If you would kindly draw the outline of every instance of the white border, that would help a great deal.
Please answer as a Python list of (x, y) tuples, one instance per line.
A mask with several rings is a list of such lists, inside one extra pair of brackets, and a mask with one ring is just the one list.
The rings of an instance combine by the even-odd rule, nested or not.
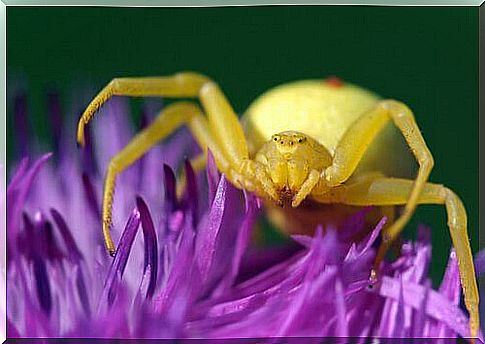
[(387, 0), (373, 0), (371, 4), (363, 0), (352, 1), (348, 0), (334, 0), (330, 2), (318, 1), (309, 2), (302, 0), (278, 0), (261, 2), (256, 0), (212, 0), (156, 0), (141, 0), (134, 3), (127, 0), (123, 2), (119, 0), (105, 0), (101, 1), (91, 0), (86, 0), (73, 4), (66, 4), (66, 0), (49, 0), (45, 1), (33, 0), (0, 0), (0, 47), (3, 47), (3, 51), (0, 55), (0, 68), (4, 71), (0, 76), (0, 87), (2, 91), (2, 96), (0, 100), (0, 113), (2, 117), (0, 124), (0, 177), (2, 181), (3, 203), (3, 218), (0, 227), (4, 231), (0, 234), (3, 238), (3, 251), (0, 256), (0, 342), (3, 343), (6, 339), (6, 207), (6, 137), (6, 19), (6, 6), (86, 6), (109, 7), (218, 7), (241, 6), (288, 5), (344, 5), (393, 6), (481, 6), (485, 0), (440, 0), (429, 0), (425, 3), (418, 0), (408, 0), (397, 3)]

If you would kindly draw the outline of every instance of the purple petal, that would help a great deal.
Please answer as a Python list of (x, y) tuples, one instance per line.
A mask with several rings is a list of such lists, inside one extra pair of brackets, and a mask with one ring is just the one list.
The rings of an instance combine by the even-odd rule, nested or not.
[(422, 337), (425, 332), (426, 316), (426, 310), (429, 297), (429, 292), (431, 289), (431, 280), (426, 280), (424, 284), (425, 289), (425, 293), (422, 302), (419, 309), (414, 311), (411, 334), (413, 338)]
[(248, 208), (244, 220), (239, 229), (236, 242), (236, 246), (234, 250), (234, 255), (232, 260), (231, 271), (230, 276), (233, 283), (237, 275), (242, 258), (245, 251), (249, 242), (253, 227), (256, 220), (257, 214), (257, 208), (254, 197), (250, 196), (246, 196)]
[(451, 249), (446, 270), (443, 279), (439, 288), (439, 292), (444, 296), (450, 300), (452, 304), (458, 305), (459, 303), (461, 289), (460, 284), (460, 279), (458, 263), (456, 253), (454, 249)]
[(89, 176), (86, 172), (82, 174), (82, 179), (84, 194), (86, 198), (87, 204), (88, 202), (88, 207), (97, 221), (101, 221), (101, 214), (99, 205), (95, 190), (94, 189)]
[(375, 297), (365, 297), (365, 295), (359, 294), (350, 298), (349, 302), (348, 313), (349, 330), (351, 331), (350, 336), (363, 337), (365, 339), (373, 333), (373, 328), (376, 324), (376, 319), (382, 316), (382, 307), (383, 303), (381, 298)]
[(418, 233), (417, 240), (415, 244), (415, 252), (412, 253), (413, 257), (412, 267), (408, 272), (404, 272), (405, 280), (412, 281), (418, 283), (422, 283), (427, 275), (429, 266), (431, 261), (431, 238), (430, 229), (427, 227), (422, 225), (418, 227)]
[(212, 203), (214, 199), (219, 181), (220, 179), (220, 175), (213, 156), (212, 152), (209, 150), (207, 152), (207, 168), (206, 170), (208, 186), (208, 190), (209, 202)]
[(35, 254), (39, 251), (37, 250), (38, 240), (36, 240), (36, 233), (34, 230), (34, 225), (29, 216), (25, 213), (22, 214), (24, 232), (19, 233), (19, 238), (17, 241), (17, 248), (20, 253), (27, 257), (28, 260), (32, 260)]
[[(229, 287), (231, 278), (230, 275), (232, 260), (236, 249), (237, 237), (240, 234), (239, 229), (245, 215), (242, 193), (231, 184), (227, 182), (227, 187), (225, 192), (223, 208), (222, 221), (215, 237), (214, 248), (214, 253), (211, 260), (211, 264), (208, 268), (207, 283), (204, 291), (212, 294), (212, 297), (217, 297), (225, 293)], [(208, 222), (210, 222), (210, 215), (208, 220), (207, 218), (198, 226), (198, 231), (207, 231)]]
[(251, 198), (246, 200), (247, 207), (248, 207), (242, 223), (238, 229), (235, 245), (233, 249), (233, 254), (229, 270), (220, 286), (220, 290), (226, 290), (233, 285), (238, 274), (243, 256), (249, 243), (253, 227), (257, 217), (257, 206), (255, 198), (249, 195), (245, 196)]
[(197, 147), (198, 146), (195, 142), (192, 135), (189, 132), (187, 128), (183, 127), (177, 132), (169, 138), (165, 145), (163, 147), (163, 161), (170, 166), (179, 166), (182, 162), (182, 157), (195, 156), (191, 151), (192, 147)]
[(396, 338), (400, 338), (403, 337), (405, 329), (405, 320), (404, 307), (403, 284), (403, 280), (402, 276), (400, 276), (399, 281), (400, 281), (399, 290), (399, 298), (397, 304), (397, 309), (395, 315), (391, 315), (395, 320), (394, 328), (392, 337)]
[(198, 222), (198, 190), (195, 173), (189, 161), (190, 160), (185, 160), (184, 168), (185, 168), (186, 187), (186, 191), (184, 199), (184, 203), (188, 208), (192, 217), (193, 224), (194, 228)]
[[(429, 293), (428, 306), (426, 310), (427, 315), (445, 324), (455, 332), (464, 338), (469, 337), (469, 328), (468, 319), (460, 308), (453, 304), (446, 298), (432, 290)], [(421, 307), (426, 291), (424, 287), (415, 283), (403, 282), (403, 299), (406, 306), (418, 309)], [(399, 300), (399, 281), (394, 278), (383, 276), (379, 293), (381, 296), (395, 300)]]
[[(341, 262), (344, 257), (343, 255), (344, 251), (342, 248), (348, 245), (344, 245), (338, 241), (338, 236), (335, 228), (329, 227), (325, 233), (322, 245), (326, 247), (327, 254), (323, 256), (327, 264), (337, 264)], [(291, 238), (301, 245), (310, 248), (314, 246), (317, 235), (315, 234), (314, 238), (304, 235), (292, 235)], [(320, 232), (321, 234), (323, 231), (322, 227), (320, 224), (317, 228), (316, 233)]]
[(68, 253), (67, 253), (69, 258), (73, 263), (78, 264), (84, 259), (82, 254), (79, 249), (73, 237), (71, 232), (62, 216), (57, 210), (51, 208), (50, 211), (51, 215), (54, 220), (60, 233), (63, 239)]
[(41, 213), (37, 213), (34, 221), (31, 221), (28, 215), (25, 212), (22, 217), (24, 225), (23, 230), (19, 235), (19, 240), (16, 241), (19, 252), (23, 253), (29, 260), (33, 260), (39, 257), (51, 261), (59, 262), (65, 257), (59, 247), (56, 239), (54, 235), (52, 226)]
[[(451, 248), (447, 267), (444, 276), (439, 288), (439, 293), (449, 300), (453, 305), (459, 306), (461, 288), (458, 263), (455, 250)], [(455, 336), (452, 330), (443, 323), (438, 322), (434, 323), (430, 330), (430, 335), (438, 337), (451, 337)]]
[(241, 263), (237, 280), (237, 284), (249, 279), (288, 259), (301, 250), (302, 246), (292, 242), (288, 245), (262, 248), (249, 247), (245, 253), (244, 258)]
[(372, 246), (382, 230), (382, 229), (387, 222), (387, 217), (383, 217), (376, 226), (373, 231), (369, 234), (368, 238), (361, 243), (357, 246), (358, 255), (360, 255), (366, 251)]
[[(396, 326), (396, 318), (397, 310), (400, 304), (395, 300), (391, 298), (386, 298), (382, 308), (381, 315), (378, 319), (379, 319), (379, 325), (377, 335), (381, 337), (392, 337), (393, 333)], [(403, 289), (398, 289), (398, 301)], [(399, 282), (401, 281), (399, 278)]]
[(339, 337), (347, 337), (349, 332), (347, 319), (346, 318), (346, 308), (344, 295), (343, 286), (341, 279), (338, 276), (335, 280), (335, 305), (337, 316), (337, 330), (336, 335)]
[(194, 246), (194, 242), (195, 234), (189, 222), (186, 224), (181, 233), (181, 240), (179, 248), (175, 258), (176, 263), (171, 270), (165, 286), (161, 292), (160, 296), (154, 299), (154, 307), (157, 313), (164, 314), (171, 309), (177, 294), (180, 293), (188, 298), (190, 293), (186, 289), (187, 287), (194, 288), (200, 287), (199, 283), (197, 286), (193, 285), (194, 282), (200, 283), (201, 280), (193, 280)]
[[(321, 272), (320, 259), (322, 252), (316, 252), (319, 251), (318, 247), (312, 247), (315, 251), (311, 253), (311, 256), (308, 262), (315, 262), (315, 264), (310, 263), (305, 267), (307, 268), (301, 289), (298, 292), (285, 315), (280, 331), (278, 336), (298, 336), (300, 332), (299, 328), (305, 323), (314, 323), (315, 314), (312, 312), (308, 312), (307, 309), (318, 300), (317, 296), (314, 300), (311, 295), (317, 290), (320, 292), (329, 288), (328, 284), (333, 280), (337, 273), (337, 268), (334, 266), (328, 266), (323, 273)], [(323, 242), (316, 245), (322, 247)], [(320, 331), (322, 326), (320, 325)]]
[(76, 277), (76, 285), (80, 302), (82, 306), (86, 316), (89, 317), (91, 316), (91, 311), (90, 302), (86, 286), (84, 275), (79, 265), (78, 266)]
[[(143, 154), (136, 162), (136, 165), (138, 169), (138, 175), (143, 176), (147, 163), (147, 154)], [(148, 126), (150, 122), (150, 120), (144, 108), (142, 108), (140, 114), (140, 120), (139, 129), (138, 129), (140, 132)], [(138, 179), (137, 188), (139, 190), (143, 188), (143, 186), (144, 178), (140, 178)]]
[(482, 249), (476, 256), (474, 260), (474, 263), (476, 271), (477, 276), (480, 276), (484, 274), (485, 272), (485, 249)]
[[(318, 227), (306, 260), (307, 263), (301, 266), (304, 271), (304, 275), (302, 284), (286, 314), (282, 324), (277, 335), (278, 337), (285, 336), (291, 336), (298, 335), (298, 328), (305, 320), (307, 313), (304, 315), (305, 306), (311, 299), (312, 283), (314, 289), (317, 284), (315, 280), (326, 276), (325, 282), (336, 273), (336, 267), (332, 268), (333, 274), (328, 273), (332, 269), (327, 269), (322, 275), (322, 269), (326, 262), (326, 248), (335, 244), (336, 236), (336, 232), (330, 231), (326, 237), (330, 235), (329, 239), (322, 238), (322, 231), (321, 226)], [(324, 287), (318, 283), (320, 291)]]
[(18, 338), (22, 337), (21, 335), (13, 323), (7, 318), (6, 329), (7, 335), (8, 333), (8, 338)]
[(362, 209), (358, 211), (347, 219), (342, 226), (339, 232), (341, 241), (347, 241), (360, 232), (361, 232), (364, 227), (365, 223), (365, 216), (375, 207), (369, 206)]
[(51, 290), (49, 279), (47, 273), (45, 262), (40, 255), (36, 255), (33, 260), (33, 269), (36, 287), (38, 301), (42, 309), (49, 315), (51, 311), (52, 307), (52, 303)]
[(345, 260), (341, 267), (341, 277), (345, 285), (347, 285), (346, 292), (356, 291), (369, 286), (369, 276), (375, 255), (374, 251), (370, 250), (364, 251), (353, 259), (349, 259)]
[(147, 127), (150, 123), (152, 120), (147, 113), (148, 111), (145, 106), (143, 106), (140, 112), (139, 127), (139, 131), (141, 131)]
[(48, 153), (39, 158), (33, 165), (22, 177), (17, 183), (9, 185), (7, 189), (7, 234), (9, 238), (9, 241), (15, 241), (19, 231), (19, 227), (20, 215), (27, 197), (29, 191), (34, 179), (45, 162), (50, 158), (52, 154)]
[(27, 289), (24, 289), (24, 294), (23, 298), (25, 311), (23, 312), (24, 316), (24, 337), (42, 337), (51, 336), (51, 325), (49, 321), (49, 316), (42, 310), (41, 312), (35, 311), (37, 307), (35, 303), (31, 299), (28, 293)]
[(176, 192), (176, 180), (175, 175), (171, 167), (164, 163), (163, 167), (164, 171), (165, 191), (165, 207), (169, 207), (164, 212), (169, 213), (175, 209), (177, 205)]
[(121, 238), (119, 242), (115, 257), (108, 273), (104, 286), (99, 307), (99, 310), (104, 309), (108, 309), (112, 304), (116, 296), (119, 282), (120, 282), (130, 254), (132, 245), (140, 223), (140, 214), (135, 207), (126, 225)]
[(148, 268), (150, 272), (149, 283), (146, 294), (147, 298), (152, 298), (155, 288), (157, 279), (158, 259), (158, 249), (157, 238), (152, 219), (148, 207), (142, 198), (138, 196), (136, 200), (137, 207), (139, 212), (144, 236), (145, 255), (144, 262), (144, 273), (146, 273)]
[(312, 244), (312, 248), (317, 244), (318, 249), (322, 251), (322, 256), (323, 260), (322, 264), (337, 265), (341, 263), (344, 258), (345, 253), (340, 249), (341, 244), (338, 240), (338, 234), (334, 228), (327, 228), (325, 235), (320, 243), (318, 243), (318, 239), (322, 232), (321, 225), (317, 229), (314, 239), (314, 243)]
[(287, 259), (273, 266), (252, 278), (247, 280), (236, 286), (236, 288), (232, 293), (234, 297), (242, 298), (253, 294), (262, 292), (279, 287), (284, 280), (290, 276), (295, 278), (302, 277), (297, 275), (304, 271), (299, 271), (300, 265), (308, 259), (308, 251), (303, 250), (298, 252)]
[(313, 240), (313, 239), (311, 236), (298, 234), (294, 234), (290, 236), (294, 241), (300, 245), (305, 247), (306, 248), (310, 248), (312, 244)]
[(34, 220), (34, 227), (35, 233), (33, 239), (37, 241), (36, 245), (37, 251), (36, 253), (43, 257), (45, 257), (50, 261), (60, 261), (64, 256), (60, 248), (54, 235), (53, 229), (51, 224), (45, 217), (42, 213), (37, 213)]
[(227, 185), (224, 175), (220, 180), (217, 190), (209, 215), (208, 224), (199, 229), (199, 232), (197, 236), (196, 257), (196, 261), (203, 281), (207, 280), (210, 268), (211, 268), (216, 249), (217, 238), (222, 222), (225, 208)]
[(89, 125), (85, 127), (84, 135), (84, 139), (85, 143), (81, 150), (81, 155), (82, 167), (83, 171), (90, 175), (94, 175), (97, 170), (96, 166), (96, 162), (94, 154), (94, 151), (91, 127)]
[[(128, 111), (126, 111), (128, 103), (126, 98), (118, 97), (111, 97), (103, 107), (99, 109), (99, 114), (94, 122), (91, 122), (88, 126), (92, 125), (93, 131), (93, 141), (95, 144), (94, 152), (97, 158), (97, 165), (102, 171), (106, 171), (110, 161), (113, 156), (123, 149), (133, 136), (128, 117)], [(125, 171), (124, 176), (126, 176), (129, 171)], [(124, 177), (120, 175), (121, 179)]]
[(419, 224), (417, 230), (417, 237), (416, 242), (421, 245), (428, 245), (431, 241), (431, 230), (428, 226), (421, 224)]
[(27, 172), (27, 170), (29, 159), (28, 157), (24, 157), (20, 162), (16, 168), (16, 171), (9, 184), (7, 190), (10, 189), (15, 189), (17, 188), (19, 183), (21, 183), (24, 177)]

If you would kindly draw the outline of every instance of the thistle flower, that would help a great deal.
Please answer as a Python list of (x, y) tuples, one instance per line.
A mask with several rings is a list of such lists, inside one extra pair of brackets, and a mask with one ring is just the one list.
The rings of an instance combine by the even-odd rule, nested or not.
[[(153, 150), (120, 177), (117, 185), (113, 216), (113, 235), (118, 239), (118, 252), (113, 260), (105, 252), (99, 227), (101, 223), (99, 193), (102, 187), (102, 174), (109, 160), (129, 139), (132, 133), (123, 103), (114, 99), (99, 118), (93, 141), (88, 134), (86, 149), (79, 154), (71, 144), (70, 129), (56, 133), (55, 155), (46, 154), (30, 163), (25, 157), (16, 168), (7, 190), (8, 274), (7, 324), (9, 337), (192, 338), (230, 338), (309, 337), (304, 341), (325, 337), (358, 337), (360, 341), (375, 337), (451, 338), (469, 336), (468, 319), (460, 307), (460, 284), (456, 254), (451, 250), (445, 275), (438, 290), (433, 290), (427, 273), (431, 257), (430, 230), (420, 226), (416, 241), (403, 243), (401, 256), (394, 262), (385, 262), (379, 283), (369, 288), (369, 273), (375, 253), (375, 245), (386, 219), (382, 219), (366, 238), (358, 242), (348, 241), (352, 233), (364, 230), (364, 217), (369, 208), (358, 211), (340, 228), (318, 227), (314, 236), (293, 235), (283, 247), (257, 248), (251, 240), (257, 218), (265, 212), (259, 200), (236, 189), (219, 174), (210, 155), (206, 174), (197, 175), (181, 157), (193, 151), (193, 145), (186, 132), (180, 132), (168, 143)], [(175, 193), (176, 177), (172, 167), (184, 166), (187, 189), (180, 199)], [(18, 135), (26, 141), (29, 135)], [(19, 147), (29, 146), (25, 141)]]

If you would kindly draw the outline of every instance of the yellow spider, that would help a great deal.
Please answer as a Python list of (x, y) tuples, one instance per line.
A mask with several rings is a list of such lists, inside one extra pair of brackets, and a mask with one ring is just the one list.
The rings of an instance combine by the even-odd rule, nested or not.
[[(219, 169), (234, 186), (256, 193), (267, 202), (273, 220), (285, 231), (309, 231), (316, 222), (336, 220), (351, 207), (375, 205), (385, 210), (398, 205), (405, 205), (402, 214), (385, 229), (371, 274), (374, 279), (380, 264), (392, 242), (397, 238), (418, 204), (444, 204), (447, 210), (450, 233), (457, 254), (466, 307), (469, 311), (471, 336), (476, 337), (479, 326), (478, 305), (479, 299), (471, 250), (467, 233), (467, 218), (465, 209), (457, 194), (444, 186), (427, 182), (434, 161), (408, 106), (394, 100), (382, 100), (374, 94), (361, 88), (340, 82), (336, 79), (299, 81), (277, 87), (264, 94), (251, 105), (240, 121), (218, 85), (205, 76), (197, 73), (183, 72), (168, 77), (115, 78), (91, 101), (78, 123), (77, 141), (82, 145), (84, 141), (84, 128), (99, 108), (113, 95), (128, 96), (155, 96), (181, 98), (198, 98), (201, 105), (183, 100), (165, 107), (151, 124), (137, 135), (128, 145), (111, 160), (106, 174), (103, 202), (103, 231), (106, 247), (112, 256), (116, 251), (110, 233), (113, 198), (116, 176), (137, 160), (148, 150), (182, 125), (187, 125), (206, 156), (209, 148)], [(397, 178), (388, 176), (408, 177), (414, 170), (406, 157), (410, 155), (407, 143), (419, 165), (416, 177), (412, 179)]]

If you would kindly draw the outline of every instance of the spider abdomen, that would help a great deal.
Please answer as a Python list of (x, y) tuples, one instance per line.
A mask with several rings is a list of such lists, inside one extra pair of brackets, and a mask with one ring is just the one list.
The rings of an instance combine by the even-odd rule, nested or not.
[[(242, 119), (250, 153), (254, 157), (259, 150), (277, 134), (284, 132), (299, 132), (312, 138), (324, 147), (332, 156), (337, 145), (347, 129), (361, 116), (374, 108), (380, 100), (379, 96), (363, 88), (347, 83), (337, 84), (320, 80), (304, 80), (278, 86), (264, 93), (249, 106)], [(371, 171), (379, 171), (386, 175), (405, 177), (413, 177), (415, 170), (415, 164), (403, 138), (392, 124), (388, 124), (375, 139), (362, 159), (356, 172)]]

